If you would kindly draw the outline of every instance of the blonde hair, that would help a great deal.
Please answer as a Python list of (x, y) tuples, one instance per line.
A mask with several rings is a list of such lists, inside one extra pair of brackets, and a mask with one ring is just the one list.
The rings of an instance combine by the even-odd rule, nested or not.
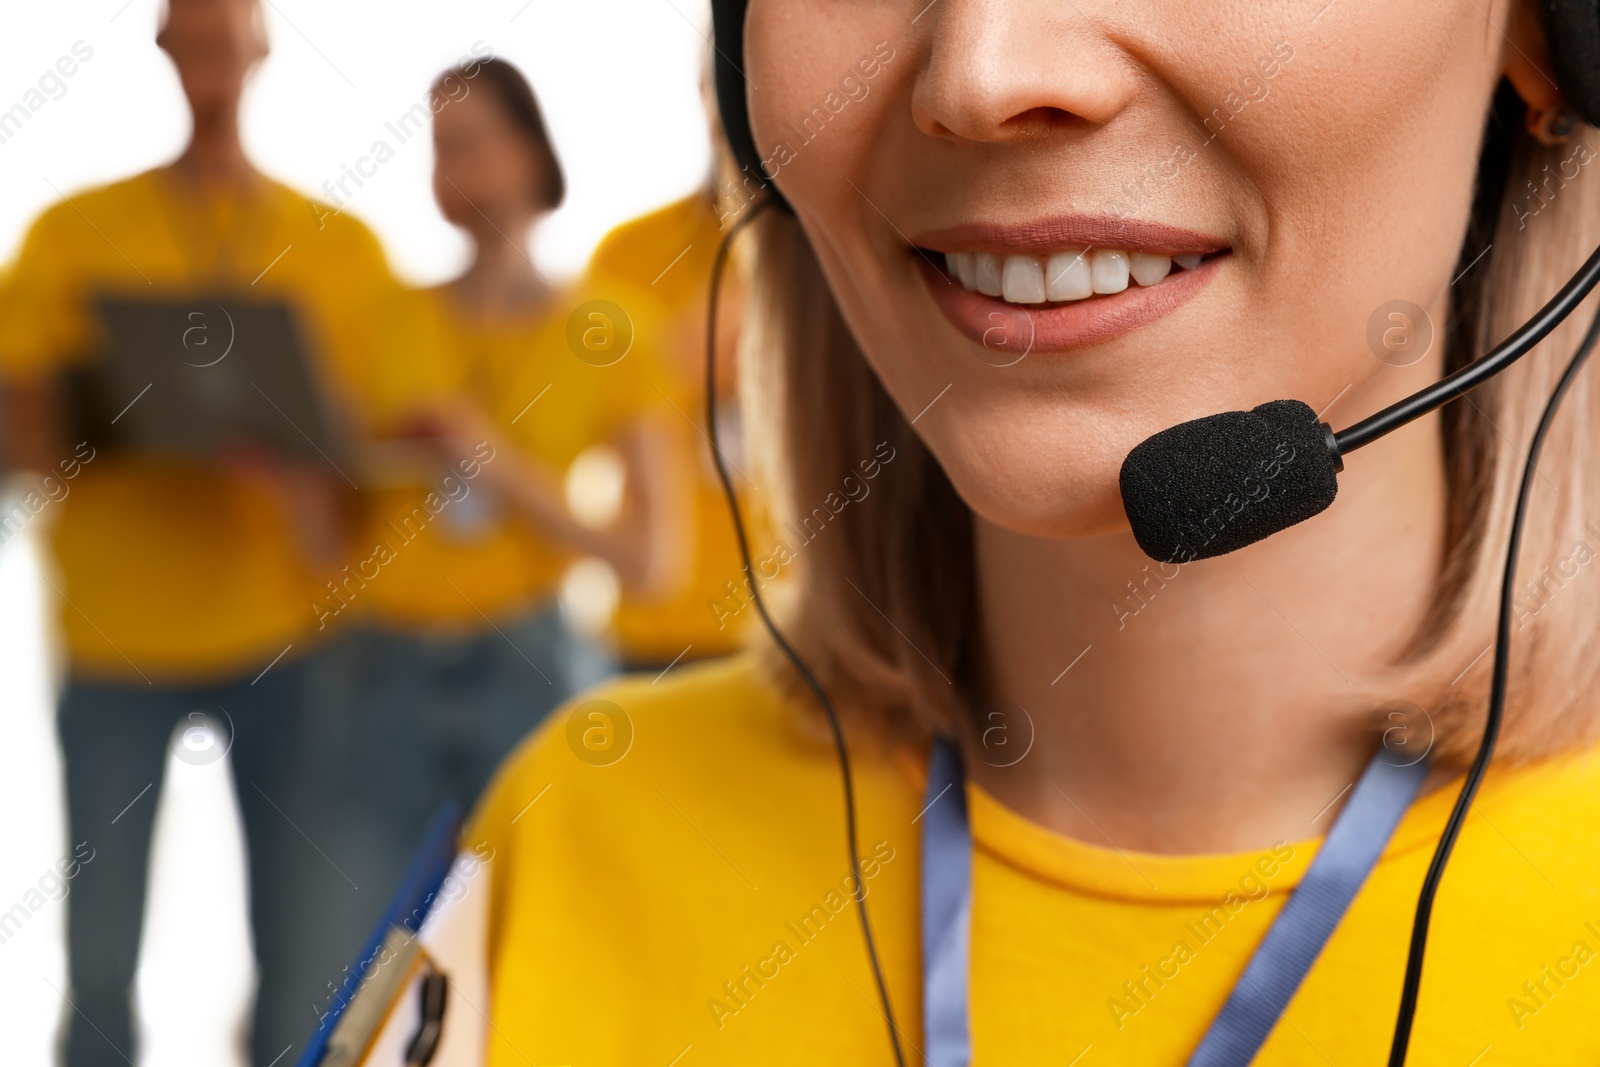
[[(763, 429), (751, 446), (781, 523), (802, 521), (826, 501), (880, 449), (892, 449), (891, 472), (825, 532), (790, 547), (795, 580), (772, 587), (785, 632), (841, 707), (900, 738), (958, 729), (974, 701), (975, 581), (970, 511), (869, 368), (841, 316), (810, 246), (793, 216), (770, 210), (752, 226), (756, 243), (742, 352), (747, 425)], [(1452, 767), (1466, 762), (1477, 747), (1487, 701), (1495, 624), (1510, 524), (1529, 440), (1553, 387), (1596, 311), (1593, 296), (1539, 346), (1499, 378), (1443, 411), (1448, 500), (1443, 560), (1427, 617), (1392, 664), (1400, 677), (1450, 679), (1415, 693), (1434, 726), (1433, 759)], [(1600, 573), (1583, 573), (1600, 550), (1600, 477), (1586, 466), (1600, 450), (1600, 393), (1591, 370), (1576, 379), (1543, 448), (1519, 557), (1509, 692), (1497, 758), (1520, 763), (1600, 739), (1592, 698), (1600, 670)], [(1441, 331), (1448, 371), (1476, 359), (1540, 308), (1600, 243), (1600, 177), (1573, 173), (1600, 154), (1600, 132), (1582, 123), (1566, 145), (1543, 146), (1523, 131), (1521, 103), (1503, 86), (1485, 130), (1474, 210), (1457, 272), (1492, 244), (1452, 290), (1451, 318)], [(785, 663), (768, 646), (763, 657), (781, 684), (796, 685)]]

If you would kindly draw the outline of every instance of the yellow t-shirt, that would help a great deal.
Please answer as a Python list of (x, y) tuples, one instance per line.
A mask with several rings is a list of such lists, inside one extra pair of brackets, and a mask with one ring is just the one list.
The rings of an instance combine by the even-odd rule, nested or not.
[[(623, 678), (589, 697), (611, 702), (609, 724), (581, 700), (553, 717), (503, 766), (465, 841), (492, 859), (490, 1067), (533, 1064), (792, 1064), (893, 1062), (848, 882), (839, 777), (831, 747), (741, 656), (652, 678)], [(968, 786), (975, 851), (970, 989), (975, 1064), (1179, 1065), (1185, 1063), (1321, 843), (1314, 837), (1258, 852), (1178, 857), (1127, 852), (1050, 833)], [(1437, 901), (1410, 1059), (1417, 1067), (1600, 1062), (1600, 763), (1584, 751), (1527, 769), (1492, 769), (1464, 829)], [(1452, 784), (1417, 800), (1255, 1062), (1259, 1065), (1379, 1064), (1386, 1059), (1418, 888), (1457, 788)], [(867, 901), (909, 1062), (920, 1062), (919, 835), (925, 773), (923, 754), (879, 751), (858, 742), (853, 753)]]
[[(95, 359), (102, 346), (95, 296), (165, 298), (222, 291), (290, 303), (320, 365), (330, 397), (360, 430), (360, 398), (384, 363), (384, 312), (396, 291), (379, 244), (366, 227), (265, 178), (250, 191), (204, 197), (164, 167), (74, 195), (43, 213), (31, 229), (0, 296), (0, 373), (14, 380), (32, 380)], [(289, 646), (309, 643), (315, 617), (308, 607), (320, 579), (300, 548), (290, 517), (274, 496), (201, 464), (100, 451), (80, 469), (53, 514), (53, 547), (69, 661), (76, 672), (122, 681), (188, 683), (218, 679), (263, 666)]]
[[(701, 430), (704, 422), (703, 376), (710, 273), (723, 234), (710, 198), (698, 192), (616, 228), (597, 246), (589, 268), (592, 277), (627, 279), (660, 301), (663, 363), (671, 373), (673, 398), (693, 422), (680, 417), (669, 423), (695, 461), (689, 508), (691, 523), (682, 579), (667, 594), (650, 597), (624, 594), (612, 621), (612, 634), (625, 656), (633, 660), (668, 662), (687, 650), (691, 658), (724, 654), (739, 647), (752, 613), (737, 611), (745, 581), (726, 501)], [(756, 494), (745, 480), (750, 467), (737, 456), (729, 456), (740, 470), (730, 471), (736, 482), (757, 561), (770, 553), (772, 540)], [(725, 268), (723, 299), (731, 299), (738, 283), (732, 264)], [(724, 379), (719, 384), (729, 391), (723, 407), (733, 412), (733, 382)]]
[[(424, 340), (409, 347), (413, 362), (395, 370), (391, 386), (407, 396), (456, 393), (479, 405), (514, 444), (559, 473), (589, 446), (613, 440), (644, 412), (660, 406), (662, 376), (650, 345), (654, 311), (649, 302), (621, 283), (579, 285), (562, 292), (548, 309), (521, 319), (491, 322), (468, 318), (443, 286), (414, 294), (414, 330)], [(563, 546), (549, 542), (486, 486), (479, 470), (440, 467), (433, 482), (399, 485), (363, 494), (364, 532), (356, 541), (371, 559), (373, 579), (349, 603), (365, 603), (376, 619), (402, 626), (483, 626), (483, 618), (498, 619), (523, 611), (552, 594), (571, 555)], [(590, 352), (584, 347), (585, 330), (595, 344), (627, 347)], [(611, 337), (621, 319), (599, 302), (621, 309), (629, 325)], [(388, 399), (384, 407), (399, 416), (404, 404)], [(328, 596), (324, 601), (335, 610), (340, 602)]]

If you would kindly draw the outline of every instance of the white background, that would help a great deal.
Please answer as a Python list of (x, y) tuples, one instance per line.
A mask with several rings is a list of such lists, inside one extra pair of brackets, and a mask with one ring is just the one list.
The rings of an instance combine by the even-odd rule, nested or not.
[[(313, 195), (384, 135), (383, 125), (423, 98), (431, 79), (480, 40), (531, 76), (568, 176), (568, 202), (541, 229), (534, 248), (542, 270), (559, 277), (575, 274), (607, 228), (689, 191), (705, 177), (710, 159), (698, 86), (707, 20), (704, 0), (388, 0), (262, 0), (273, 50), (248, 89), (244, 111), (246, 149), (265, 173)], [(182, 148), (189, 124), (176, 76), (153, 42), (157, 0), (76, 0), (66, 3), (10, 1), (0, 15), (0, 112), (12, 107), (79, 40), (94, 54), (0, 150), (0, 263), (13, 257), (30, 219), (57, 197), (168, 161)], [(248, 1002), (251, 981), (239, 842), (225, 767), (207, 774), (174, 760), (163, 792), (138, 801), (160, 805), (139, 986), (145, 1044), (139, 1065), (230, 1067), (237, 1062), (228, 1041)], [(53, 642), (32, 535), (0, 548), (0, 911), (19, 901), (69, 849), (61, 817), (59, 769), (53, 731)], [(430, 144), (425, 136), (407, 141), (344, 208), (377, 231), (399, 276), (417, 285), (445, 280), (464, 266), (465, 243), (437, 214), (429, 192)], [(51, 902), (0, 949), (0, 1025), (6, 1065), (48, 1066), (67, 991), (61, 935), (66, 906)]]
[[(262, 0), (273, 51), (248, 87), (243, 119), (246, 148), (263, 171), (314, 196), (383, 136), (397, 151), (346, 207), (376, 229), (400, 275), (413, 282), (443, 281), (463, 267), (464, 242), (436, 213), (427, 184), (432, 153), (426, 136), (398, 145), (382, 126), (423, 98), (434, 75), (453, 64), (479, 40), (529, 74), (567, 172), (568, 203), (542, 226), (537, 246), (542, 264), (558, 275), (575, 273), (606, 228), (693, 189), (708, 171), (710, 156), (698, 87), (707, 18), (705, 0)], [(119, 0), (74, 0), (70, 3), (7, 2), (0, 18), (0, 111), (10, 107), (79, 39), (94, 50), (93, 57), (66, 81), (67, 92), (35, 113), (19, 134), (0, 145), (0, 262), (11, 258), (29, 220), (62, 192), (121, 177), (171, 159), (186, 141), (188, 119), (172, 65), (153, 43), (156, 0)]]

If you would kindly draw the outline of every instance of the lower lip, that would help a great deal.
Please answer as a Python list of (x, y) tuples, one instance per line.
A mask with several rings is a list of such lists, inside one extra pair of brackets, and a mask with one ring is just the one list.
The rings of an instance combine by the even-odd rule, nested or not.
[(1146, 287), (1131, 283), (1122, 293), (1092, 297), (1053, 307), (1029, 307), (1013, 304), (967, 289), (932, 265), (919, 253), (918, 268), (933, 298), (951, 324), (971, 341), (1000, 352), (1058, 352), (1108, 341), (1157, 320), (1177, 309), (1207, 286), (1229, 256), (1221, 255), (1202, 261), (1195, 269), (1175, 271), (1157, 285)]

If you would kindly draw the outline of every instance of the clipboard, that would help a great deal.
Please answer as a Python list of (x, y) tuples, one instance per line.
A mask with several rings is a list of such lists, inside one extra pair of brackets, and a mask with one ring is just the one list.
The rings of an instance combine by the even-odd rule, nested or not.
[(490, 879), (486, 861), (458, 850), (463, 818), (460, 806), (450, 801), (436, 813), (402, 883), (336, 991), (298, 1063), (298, 1067), (477, 1067), (483, 1060), (484, 1040), (481, 1002), (487, 1000), (485, 937)]

